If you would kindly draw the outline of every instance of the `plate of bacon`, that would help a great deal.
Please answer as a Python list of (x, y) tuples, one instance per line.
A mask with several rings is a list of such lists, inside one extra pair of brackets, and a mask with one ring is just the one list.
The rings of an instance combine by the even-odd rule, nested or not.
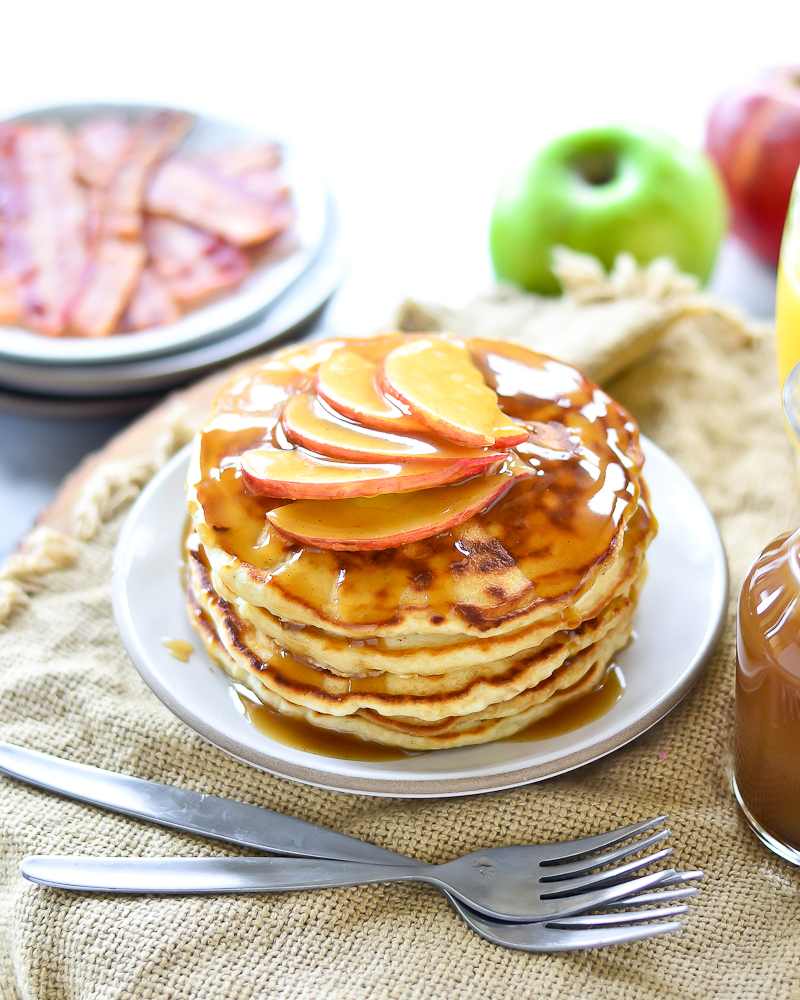
[(238, 125), (180, 111), (145, 106), (92, 104), (37, 110), (0, 124), (0, 362), (69, 367), (134, 362), (187, 351), (255, 326), (315, 263), (326, 240), (330, 219), (328, 196), (319, 178), (295, 149)]

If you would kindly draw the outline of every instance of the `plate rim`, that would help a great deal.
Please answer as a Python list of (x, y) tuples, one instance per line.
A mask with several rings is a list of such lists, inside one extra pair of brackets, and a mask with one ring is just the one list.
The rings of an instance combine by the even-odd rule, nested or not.
[(348, 776), (283, 760), (232, 739), (186, 707), (166, 689), (140, 650), (127, 599), (126, 583), (122, 569), (123, 556), (136, 524), (135, 511), (174, 472), (175, 466), (187, 462), (190, 445), (178, 452), (147, 485), (127, 516), (115, 548), (112, 572), (112, 603), (114, 616), (123, 643), (135, 667), (150, 690), (176, 717), (207, 742), (243, 763), (276, 776), (323, 789), (379, 797), (408, 798), (445, 798), (499, 791), (533, 783), (571, 771), (620, 749), (650, 729), (678, 705), (699, 680), (715, 651), (725, 629), (730, 586), (729, 568), (723, 542), (714, 518), (700, 492), (690, 478), (667, 453), (644, 435), (640, 435), (645, 454), (656, 452), (673, 468), (706, 516), (712, 535), (716, 569), (720, 572), (720, 584), (701, 644), (694, 656), (675, 681), (647, 710), (623, 728), (585, 747), (538, 764), (513, 767), (490, 774), (452, 778), (400, 779)]
[[(330, 227), (329, 198), (323, 182), (308, 160), (289, 142), (231, 118), (219, 118), (201, 109), (183, 108), (139, 102), (85, 102), (38, 106), (17, 111), (2, 122), (11, 122), (53, 117), (66, 119), (116, 111), (126, 114), (166, 110), (192, 115), (196, 125), (242, 130), (252, 138), (268, 138), (280, 146), (295, 171), (299, 173), (302, 189), (319, 201), (319, 232), (313, 244), (302, 246), (275, 262), (275, 268), (286, 272), (285, 277), (274, 282), (266, 295), (244, 292), (245, 308), (235, 309), (237, 297), (242, 304), (240, 291), (188, 313), (175, 324), (105, 338), (49, 337), (18, 326), (0, 325), (0, 359), (36, 366), (65, 368), (141, 361), (197, 347), (241, 332), (258, 322), (271, 307), (313, 264), (319, 255)], [(204, 325), (201, 321), (204, 313), (218, 307), (222, 317), (205, 329), (191, 330)], [(184, 320), (188, 320), (189, 331), (176, 337), (167, 335)], [(247, 306), (247, 295), (254, 301)], [(224, 309), (230, 303), (234, 308)]]

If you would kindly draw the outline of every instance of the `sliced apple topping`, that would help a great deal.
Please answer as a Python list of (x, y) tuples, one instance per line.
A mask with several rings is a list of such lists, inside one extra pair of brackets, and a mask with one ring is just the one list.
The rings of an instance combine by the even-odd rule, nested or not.
[(468, 460), (485, 461), (487, 465), (506, 457), (497, 451), (461, 448), (441, 439), (435, 440), (431, 437), (394, 434), (359, 425), (345, 420), (334, 413), (311, 392), (307, 391), (293, 396), (284, 406), (281, 418), (282, 426), (288, 440), (319, 455), (359, 462), (423, 460), (444, 461)]
[(407, 405), (413, 415), (423, 422), (430, 430), (461, 445), (476, 447), (510, 447), (526, 439), (529, 432), (503, 413), (498, 404), (496, 394), (486, 383), (465, 345), (454, 340), (435, 338), (420, 338), (392, 350), (378, 370), (378, 383), (384, 393), (395, 397)]
[(316, 391), (334, 410), (365, 427), (397, 433), (425, 431), (425, 424), (409, 415), (397, 402), (387, 398), (380, 390), (377, 383), (378, 366), (351, 350), (341, 348), (321, 364), (317, 370)]
[(408, 492), (457, 482), (485, 471), (491, 465), (502, 461), (507, 456), (497, 453), (480, 455), (476, 457), (440, 460), (409, 460), (402, 463), (380, 462), (341, 462), (316, 456), (305, 451), (261, 448), (244, 452), (241, 457), (241, 471), (246, 487), (253, 493), (274, 497), (294, 499), (309, 498), (325, 500)]
[(217, 465), (240, 474), (248, 493), (288, 501), (267, 513), (273, 527), (287, 537), (320, 548), (357, 551), (385, 549), (439, 534), (485, 510), (517, 480), (535, 472), (511, 447), (527, 440), (529, 429), (505, 415), (464, 342), (448, 336), (398, 334), (368, 341), (333, 342), (285, 354), (245, 373), (218, 397), (218, 415), (206, 431), (242, 440)]
[(519, 477), (519, 473), (505, 468), (498, 473), (478, 477), (452, 485), (396, 495), (369, 496), (356, 499), (318, 500), (300, 500), (269, 511), (266, 517), (280, 533), (296, 541), (319, 548), (352, 551), (386, 549), (427, 538), (456, 526), (479, 513), (502, 496)]

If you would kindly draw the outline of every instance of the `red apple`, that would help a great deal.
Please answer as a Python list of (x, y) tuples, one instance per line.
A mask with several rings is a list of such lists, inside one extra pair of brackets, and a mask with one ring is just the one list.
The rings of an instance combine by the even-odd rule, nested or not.
[(707, 128), (706, 151), (718, 165), (730, 197), (732, 212), (732, 229), (759, 257), (777, 265), (783, 228), (794, 178), (800, 164), (800, 68), (780, 68), (769, 71), (762, 79), (729, 92), (722, 96), (711, 112)]
[(508, 459), (508, 454), (498, 453), (471, 458), (373, 463), (354, 463), (321, 458), (301, 450), (282, 450), (263, 447), (244, 452), (241, 458), (242, 477), (249, 491), (265, 496), (294, 499), (309, 498), (327, 500), (410, 492), (457, 482), (485, 471), (490, 465)]
[(396, 495), (333, 500), (301, 500), (269, 511), (267, 517), (276, 529), (289, 538), (319, 548), (352, 551), (386, 549), (430, 537), (466, 521), (503, 495), (517, 478), (513, 471), (507, 469), (492, 475), (476, 477), (460, 484)]

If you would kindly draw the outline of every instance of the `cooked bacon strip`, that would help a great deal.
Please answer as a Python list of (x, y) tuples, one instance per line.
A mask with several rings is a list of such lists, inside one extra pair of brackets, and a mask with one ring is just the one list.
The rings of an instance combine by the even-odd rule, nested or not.
[(280, 165), (280, 151), (278, 145), (262, 143), (257, 145), (236, 147), (204, 157), (202, 161), (213, 173), (231, 182), (243, 191), (260, 201), (271, 203), (284, 200), (289, 196), (289, 187), (276, 168)]
[(20, 227), (22, 216), (21, 191), (13, 156), (14, 127), (0, 125), (0, 323), (15, 323), (22, 317), (21, 279), (28, 268), (20, 236)]
[(213, 292), (238, 285), (250, 271), (250, 265), (242, 251), (207, 232), (166, 217), (148, 216), (145, 221), (145, 240), (152, 266), (159, 277), (166, 282), (173, 299), (185, 305), (194, 304)]
[(4, 242), (10, 231), (14, 226), (18, 225), (23, 215), (23, 208), (21, 194), (21, 183), (14, 159), (14, 146), (17, 130), (14, 126), (7, 124), (0, 124), (0, 242)]
[(180, 311), (170, 294), (167, 286), (150, 266), (146, 266), (140, 275), (138, 284), (132, 298), (119, 323), (120, 330), (131, 331), (166, 325), (177, 321), (180, 317)]
[(22, 315), (22, 303), (20, 283), (14, 275), (4, 271), (0, 271), (0, 323), (10, 324), (18, 321)]
[(185, 306), (195, 305), (212, 293), (237, 286), (246, 277), (250, 270), (249, 262), (241, 250), (223, 241), (218, 241), (213, 249), (208, 253), (198, 258), (192, 266), (169, 281), (168, 286), (173, 298)]
[(106, 187), (129, 148), (134, 130), (124, 119), (118, 116), (111, 116), (88, 121), (77, 130), (74, 136), (77, 174), (87, 185), (98, 188)]
[(252, 246), (274, 236), (290, 225), (293, 217), (289, 205), (267, 205), (243, 191), (235, 184), (213, 173), (209, 167), (200, 162), (183, 159), (173, 159), (161, 164), (148, 183), (145, 201), (146, 210), (157, 215), (170, 215), (216, 234), (228, 242), (240, 247)]
[(114, 116), (88, 122), (78, 130), (75, 136), (76, 168), (79, 176), (88, 184), (87, 245), (91, 248), (95, 247), (101, 235), (101, 226), (107, 199), (107, 188), (130, 148), (135, 129), (120, 117)]
[(273, 143), (262, 142), (257, 144), (244, 145), (216, 152), (205, 157), (204, 160), (214, 172), (224, 177), (238, 177), (256, 171), (271, 171), (280, 164), (280, 151), (278, 146)]
[(198, 259), (211, 250), (217, 242), (217, 236), (170, 218), (155, 216), (146, 216), (144, 226), (144, 238), (150, 259), (158, 275), (163, 279), (168, 281), (192, 267)]
[(238, 188), (259, 201), (277, 208), (278, 204), (282, 202), (287, 203), (290, 192), (289, 186), (277, 171), (271, 170), (254, 170), (233, 178), (232, 181)]
[(102, 213), (101, 233), (106, 236), (138, 237), (141, 231), (143, 194), (148, 174), (156, 163), (165, 157), (175, 148), (191, 125), (191, 117), (166, 110), (146, 117), (134, 130), (129, 149), (108, 185)]
[(65, 332), (68, 312), (83, 274), (87, 257), (85, 236), (86, 198), (74, 178), (74, 156), (70, 136), (62, 127), (52, 125), (18, 127), (13, 140), (15, 159), (25, 204), (24, 218), (20, 222), (20, 237), (24, 244), (26, 279), (23, 286), (23, 308), (27, 324), (39, 332), (55, 335)]
[(76, 335), (90, 337), (103, 337), (113, 332), (121, 315), (133, 293), (146, 260), (146, 250), (141, 242), (108, 237), (101, 240), (96, 249), (89, 266), (87, 279), (70, 317), (71, 331)]
[(168, 112), (160, 112), (149, 116), (132, 129), (119, 121), (106, 120), (104, 127), (90, 131), (87, 124), (83, 136), (89, 173), (93, 179), (89, 228), (92, 252), (88, 276), (71, 316), (71, 330), (80, 336), (97, 337), (112, 333), (136, 289), (147, 257), (144, 246), (138, 239), (120, 239), (139, 235), (142, 224), (141, 203), (146, 177), (153, 164), (169, 153), (182, 138), (190, 124), (189, 116)]

